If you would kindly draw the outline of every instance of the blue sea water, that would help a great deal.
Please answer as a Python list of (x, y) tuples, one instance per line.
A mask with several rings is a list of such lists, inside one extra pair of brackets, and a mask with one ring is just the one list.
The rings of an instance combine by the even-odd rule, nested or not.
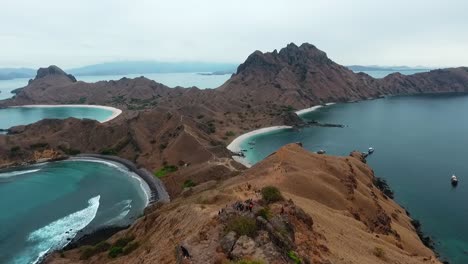
[(17, 107), (0, 109), (0, 129), (7, 129), (14, 126), (30, 124), (46, 118), (51, 119), (64, 119), (72, 117), (83, 119), (92, 119), (100, 121), (103, 121), (109, 118), (114, 113), (110, 110), (101, 108), (87, 107), (81, 107), (77, 106), (75, 107)]
[(14, 170), (0, 172), (0, 263), (14, 263), (23, 264), (36, 262), (39, 258), (48, 252), (62, 248), (79, 233), (83, 234), (107, 226), (125, 226), (141, 215), (148, 201), (148, 187), (138, 180), (137, 176), (121, 165), (106, 161), (89, 159), (90, 160), (71, 160), (35, 165)]
[[(365, 151), (371, 146), (375, 148), (375, 153), (368, 158), (369, 165), (374, 169), (377, 176), (385, 178), (395, 192), (396, 200), (410, 211), (412, 216), (422, 222), (424, 232), (431, 236), (436, 242), (436, 250), (453, 264), (468, 264), (468, 210), (468, 125), (468, 121), (465, 117), (468, 112), (468, 95), (427, 95), (425, 96), (396, 97), (353, 103), (338, 104), (321, 108), (302, 116), (306, 120), (315, 120), (325, 123), (344, 124), (345, 128), (321, 127), (310, 127), (297, 130), (287, 129), (254, 136), (244, 141), (241, 147), (247, 150), (246, 157), (250, 163), (256, 163), (287, 143), (302, 142), (305, 148), (312, 151), (323, 149), (333, 155), (347, 155), (353, 150)], [(451, 174), (456, 174), (461, 182), (457, 188), (451, 187), (450, 180)], [(247, 144), (253, 141), (255, 146)]]

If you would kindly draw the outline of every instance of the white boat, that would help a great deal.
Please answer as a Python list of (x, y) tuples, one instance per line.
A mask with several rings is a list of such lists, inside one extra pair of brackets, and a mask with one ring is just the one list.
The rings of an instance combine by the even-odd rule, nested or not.
[(372, 154), (374, 152), (374, 148), (373, 147), (369, 147), (368, 152), (370, 154)]
[(455, 186), (458, 184), (458, 180), (456, 176), (454, 175), (452, 175), (451, 179), (451, 183), (454, 187)]

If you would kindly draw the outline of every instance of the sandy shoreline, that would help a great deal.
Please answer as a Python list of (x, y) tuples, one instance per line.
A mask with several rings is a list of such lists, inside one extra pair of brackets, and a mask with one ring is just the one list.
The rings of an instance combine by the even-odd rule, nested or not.
[(15, 106), (11, 106), (11, 108), (52, 108), (69, 107), (73, 107), (92, 108), (96, 108), (101, 109), (108, 110), (112, 112), (112, 115), (108, 118), (99, 122), (104, 123), (110, 121), (115, 118), (119, 116), (122, 112), (120, 109), (108, 106), (96, 105), (90, 105), (70, 104), (66, 104), (62, 105), (27, 105)]
[(312, 112), (316, 110), (325, 106), (329, 106), (335, 104), (334, 102), (329, 102), (331, 103), (327, 103), (324, 105), (319, 105), (313, 106), (309, 108), (304, 109), (294, 112), (298, 115), (302, 115), (307, 113)]
[[(262, 128), (245, 133), (239, 136), (232, 141), (226, 148), (231, 151), (236, 153), (240, 153), (242, 149), (241, 144), (246, 140), (247, 140), (253, 136), (279, 130), (293, 128), (290, 126), (275, 126), (271, 127)], [(304, 109), (294, 112), (298, 115), (302, 115), (316, 110), (322, 107), (332, 105), (336, 103), (331, 102), (324, 105), (319, 105), (313, 106), (309, 108)], [(249, 168), (253, 165), (248, 161), (246, 157), (236, 156), (232, 156), (233, 159), (238, 162)]]
[[(269, 127), (263, 128), (245, 133), (234, 139), (227, 147), (227, 149), (233, 152), (238, 153), (242, 151), (241, 145), (244, 141), (255, 135), (261, 134), (278, 130), (293, 128), (290, 126), (272, 126), (274, 127)], [(247, 167), (251, 167), (253, 165), (249, 163), (245, 157), (237, 156), (233, 156), (233, 159)]]

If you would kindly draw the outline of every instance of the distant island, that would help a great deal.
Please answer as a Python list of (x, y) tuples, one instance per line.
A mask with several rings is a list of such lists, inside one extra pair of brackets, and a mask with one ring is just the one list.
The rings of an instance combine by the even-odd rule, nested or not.
[(0, 80), (8, 80), (20, 78), (33, 78), (35, 75), (37, 70), (29, 68), (0, 68)]
[[(198, 62), (170, 62), (148, 61), (124, 61), (122, 62), (112, 62), (96, 64), (67, 70), (67, 72), (76, 76), (88, 76), (111, 75), (138, 74), (161, 73), (180, 73), (197, 72), (203, 75), (222, 75), (234, 73), (238, 64), (224, 63)], [(0, 68), (0, 80), (8, 80), (20, 78), (34, 78), (36, 73), (37, 69), (25, 68)]]
[(366, 66), (358, 65), (350, 65), (346, 67), (353, 71), (357, 72), (364, 71), (392, 71), (396, 72), (407, 71), (423, 71), (428, 70), (426, 71), (433, 69), (433, 68), (421, 66), (414, 67), (404, 66), (388, 66), (370, 65)]
[(196, 73), (199, 75), (210, 76), (217, 75), (221, 75), (234, 74), (235, 72), (234, 68), (233, 70), (219, 71), (210, 72), (206, 72)]

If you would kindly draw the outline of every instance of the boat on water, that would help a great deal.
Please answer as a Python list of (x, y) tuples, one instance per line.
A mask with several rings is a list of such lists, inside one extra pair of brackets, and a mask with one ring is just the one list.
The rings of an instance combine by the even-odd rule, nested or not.
[(322, 149), (318, 151), (317, 150), (317, 154), (325, 154), (326, 152), (326, 151)]
[(368, 154), (372, 154), (373, 153), (375, 149), (373, 147), (369, 147), (368, 152)]
[(452, 175), (451, 180), (452, 187), (453, 186), (457, 186), (458, 182), (458, 180), (456, 176), (454, 175)]

